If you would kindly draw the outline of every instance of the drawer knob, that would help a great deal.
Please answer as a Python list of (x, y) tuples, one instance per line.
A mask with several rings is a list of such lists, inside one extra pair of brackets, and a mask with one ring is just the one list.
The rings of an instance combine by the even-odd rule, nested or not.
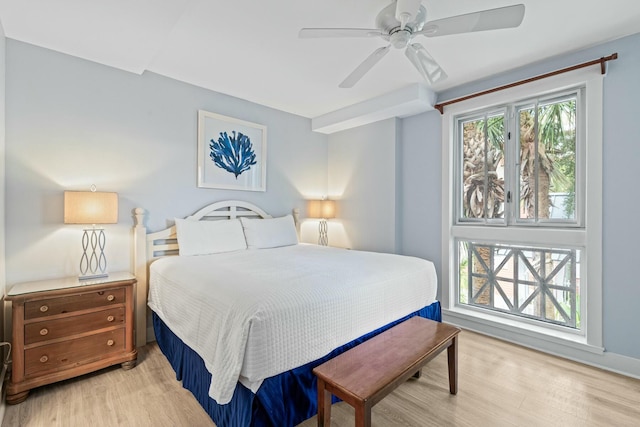
[(47, 328), (44, 328), (40, 330), (40, 335), (44, 336), (48, 334), (48, 332), (49, 332)]
[(109, 346), (113, 346), (115, 342), (113, 342), (115, 341), (110, 339), (107, 341), (107, 345)]
[(48, 356), (44, 355), (39, 359), (41, 363), (46, 363), (48, 360)]
[(109, 301), (113, 301), (115, 300), (115, 296), (111, 294), (107, 296), (107, 300)]
[(46, 305), (44, 305), (40, 307), (40, 311), (43, 313), (47, 312), (49, 309), (50, 308)]
[(109, 322), (113, 322), (114, 320), (114, 316), (110, 315), (107, 317), (107, 321)]

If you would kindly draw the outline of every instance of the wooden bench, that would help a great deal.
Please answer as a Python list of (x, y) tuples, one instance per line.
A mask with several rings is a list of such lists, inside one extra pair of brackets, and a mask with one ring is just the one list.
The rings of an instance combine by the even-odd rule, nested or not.
[(313, 369), (318, 379), (318, 426), (323, 427), (331, 424), (331, 394), (335, 395), (355, 408), (355, 426), (369, 427), (371, 423), (371, 408), (399, 385), (415, 374), (428, 362), (446, 348), (448, 353), (449, 388), (451, 394), (457, 394), (457, 339), (460, 329), (449, 325), (416, 316), (391, 328)]

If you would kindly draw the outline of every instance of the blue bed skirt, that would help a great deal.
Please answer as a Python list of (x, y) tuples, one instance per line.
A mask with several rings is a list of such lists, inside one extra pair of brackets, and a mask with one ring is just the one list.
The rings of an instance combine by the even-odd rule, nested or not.
[(177, 380), (181, 380), (184, 388), (188, 389), (196, 398), (218, 427), (261, 426), (292, 427), (315, 415), (317, 411), (317, 385), (316, 378), (312, 373), (313, 368), (378, 334), (396, 324), (416, 315), (441, 322), (441, 304), (437, 301), (429, 306), (363, 336), (336, 349), (324, 357), (292, 370), (266, 379), (255, 394), (238, 382), (231, 403), (224, 405), (220, 405), (208, 395), (211, 377), (201, 357), (179, 339), (154, 312), (153, 322), (157, 343), (176, 373)]

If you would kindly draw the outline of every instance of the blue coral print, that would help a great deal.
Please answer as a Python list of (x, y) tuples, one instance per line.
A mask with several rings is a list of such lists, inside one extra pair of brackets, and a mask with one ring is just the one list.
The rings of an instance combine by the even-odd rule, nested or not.
[(244, 172), (250, 170), (252, 166), (256, 164), (256, 155), (249, 137), (240, 132), (232, 131), (230, 136), (225, 132), (220, 132), (220, 136), (217, 141), (211, 138), (210, 149), (210, 157), (216, 166), (229, 172), (234, 174), (236, 179)]

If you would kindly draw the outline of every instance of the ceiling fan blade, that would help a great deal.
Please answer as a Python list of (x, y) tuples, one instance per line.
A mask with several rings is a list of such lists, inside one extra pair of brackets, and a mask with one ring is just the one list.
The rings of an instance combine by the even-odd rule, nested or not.
[(383, 33), (378, 29), (345, 28), (302, 28), (299, 32), (299, 38), (321, 38), (344, 37), (369, 37), (383, 36), (387, 35)]
[(447, 78), (446, 74), (434, 59), (421, 44), (417, 43), (408, 45), (404, 53), (414, 66), (428, 83), (432, 84)]
[(390, 45), (379, 48), (376, 50), (361, 63), (339, 86), (341, 88), (351, 88), (376, 64), (389, 52)]
[(524, 17), (525, 7), (522, 3), (517, 5), (509, 6), (460, 15), (427, 22), (424, 26), (422, 30), (414, 33), (423, 35), (427, 37), (437, 37), (447, 35), (464, 33), (518, 27), (521, 23)]

